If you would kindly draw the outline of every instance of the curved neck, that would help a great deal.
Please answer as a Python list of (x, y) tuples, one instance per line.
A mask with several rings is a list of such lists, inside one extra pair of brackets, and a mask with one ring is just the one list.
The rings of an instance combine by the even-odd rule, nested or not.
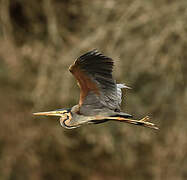
[(76, 128), (76, 126), (72, 126), (71, 123), (72, 117), (72, 113), (70, 112), (71, 113), (67, 113), (65, 118), (63, 117), (60, 118), (60, 122), (61, 126), (66, 128), (67, 129), (71, 129)]

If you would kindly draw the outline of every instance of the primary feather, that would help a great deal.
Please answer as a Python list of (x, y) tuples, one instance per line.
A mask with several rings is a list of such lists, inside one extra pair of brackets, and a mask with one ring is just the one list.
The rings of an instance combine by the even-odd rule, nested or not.
[(116, 84), (114, 79), (113, 78), (112, 74), (113, 68), (113, 61), (110, 57), (105, 56), (96, 50), (93, 50), (79, 57), (69, 69), (73, 74), (77, 80), (81, 90), (79, 103), (81, 112), (84, 114), (87, 113), (83, 110), (87, 108), (98, 109), (107, 108), (114, 111), (120, 111), (121, 98), (122, 94), (121, 89), (124, 88), (128, 87), (122, 84)]

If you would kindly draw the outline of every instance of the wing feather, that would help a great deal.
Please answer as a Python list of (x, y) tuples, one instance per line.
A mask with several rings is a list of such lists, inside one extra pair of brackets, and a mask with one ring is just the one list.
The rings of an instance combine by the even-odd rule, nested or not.
[(79, 105), (82, 107), (85, 105), (90, 107), (94, 109), (103, 107), (111, 109), (111, 110), (120, 109), (119, 102), (119, 97), (117, 91), (117, 87), (115, 81), (112, 76), (113, 66), (113, 61), (110, 57), (105, 56), (96, 50), (93, 50), (81, 56), (71, 65), (69, 69), (72, 74), (74, 75), (77, 80), (81, 90), (80, 95)]
[(74, 64), (69, 68), (70, 72), (74, 75), (78, 82), (78, 84), (80, 88), (81, 92), (80, 90), (80, 98), (79, 103), (80, 107), (82, 105), (85, 98), (88, 94), (91, 91), (95, 92), (98, 96), (99, 94), (99, 90), (95, 82), (92, 81), (91, 78), (86, 75), (81, 69), (79, 65), (75, 63), (76, 64)]

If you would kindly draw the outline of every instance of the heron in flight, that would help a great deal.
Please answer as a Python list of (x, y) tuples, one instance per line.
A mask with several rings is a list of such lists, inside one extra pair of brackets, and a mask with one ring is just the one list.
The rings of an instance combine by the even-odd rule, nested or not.
[(130, 88), (124, 84), (117, 84), (113, 78), (112, 74), (113, 68), (113, 60), (106, 56), (96, 50), (91, 50), (93, 51), (88, 52), (77, 58), (73, 64), (69, 67), (69, 71), (73, 74), (77, 81), (80, 88), (80, 96), (79, 103), (71, 108), (67, 108), (59, 109), (52, 111), (44, 112), (40, 112), (34, 113), (34, 115), (55, 116), (59, 116), (61, 126), (68, 129), (76, 128), (86, 124), (97, 124), (106, 122), (111, 121), (115, 121), (128, 123), (141, 126), (148, 127), (154, 129), (159, 129), (156, 125), (150, 122), (149, 121), (149, 117), (147, 116), (139, 120), (132, 119), (132, 115), (122, 112), (120, 108), (121, 102), (122, 93), (121, 88)]

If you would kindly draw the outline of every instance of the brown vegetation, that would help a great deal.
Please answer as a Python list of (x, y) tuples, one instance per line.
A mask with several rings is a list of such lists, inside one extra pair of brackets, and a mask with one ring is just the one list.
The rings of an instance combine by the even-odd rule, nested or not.
[[(23, 0), (0, 0), (0, 118), (0, 179), (12, 180), (67, 179), (111, 180), (115, 179), (165, 179), (172, 180), (187, 179), (187, 98), (187, 0), (154, 0), (145, 1), (135, 0), (131, 1), (127, 0), (96, 0), (92, 1), (84, 0), (71, 0), (67, 1), (53, 0), (33, 1)], [(160, 132), (125, 124), (110, 123), (94, 126), (87, 126), (73, 130), (66, 130), (62, 128), (56, 118), (34, 118), (31, 112), (56, 109), (62, 107), (70, 107), (78, 102), (79, 90), (73, 77), (68, 71), (69, 66), (81, 53), (96, 48), (115, 60), (114, 75), (118, 82), (125, 82), (134, 89), (126, 91), (123, 109), (139, 118), (146, 115), (151, 115), (153, 122), (159, 125)]]

